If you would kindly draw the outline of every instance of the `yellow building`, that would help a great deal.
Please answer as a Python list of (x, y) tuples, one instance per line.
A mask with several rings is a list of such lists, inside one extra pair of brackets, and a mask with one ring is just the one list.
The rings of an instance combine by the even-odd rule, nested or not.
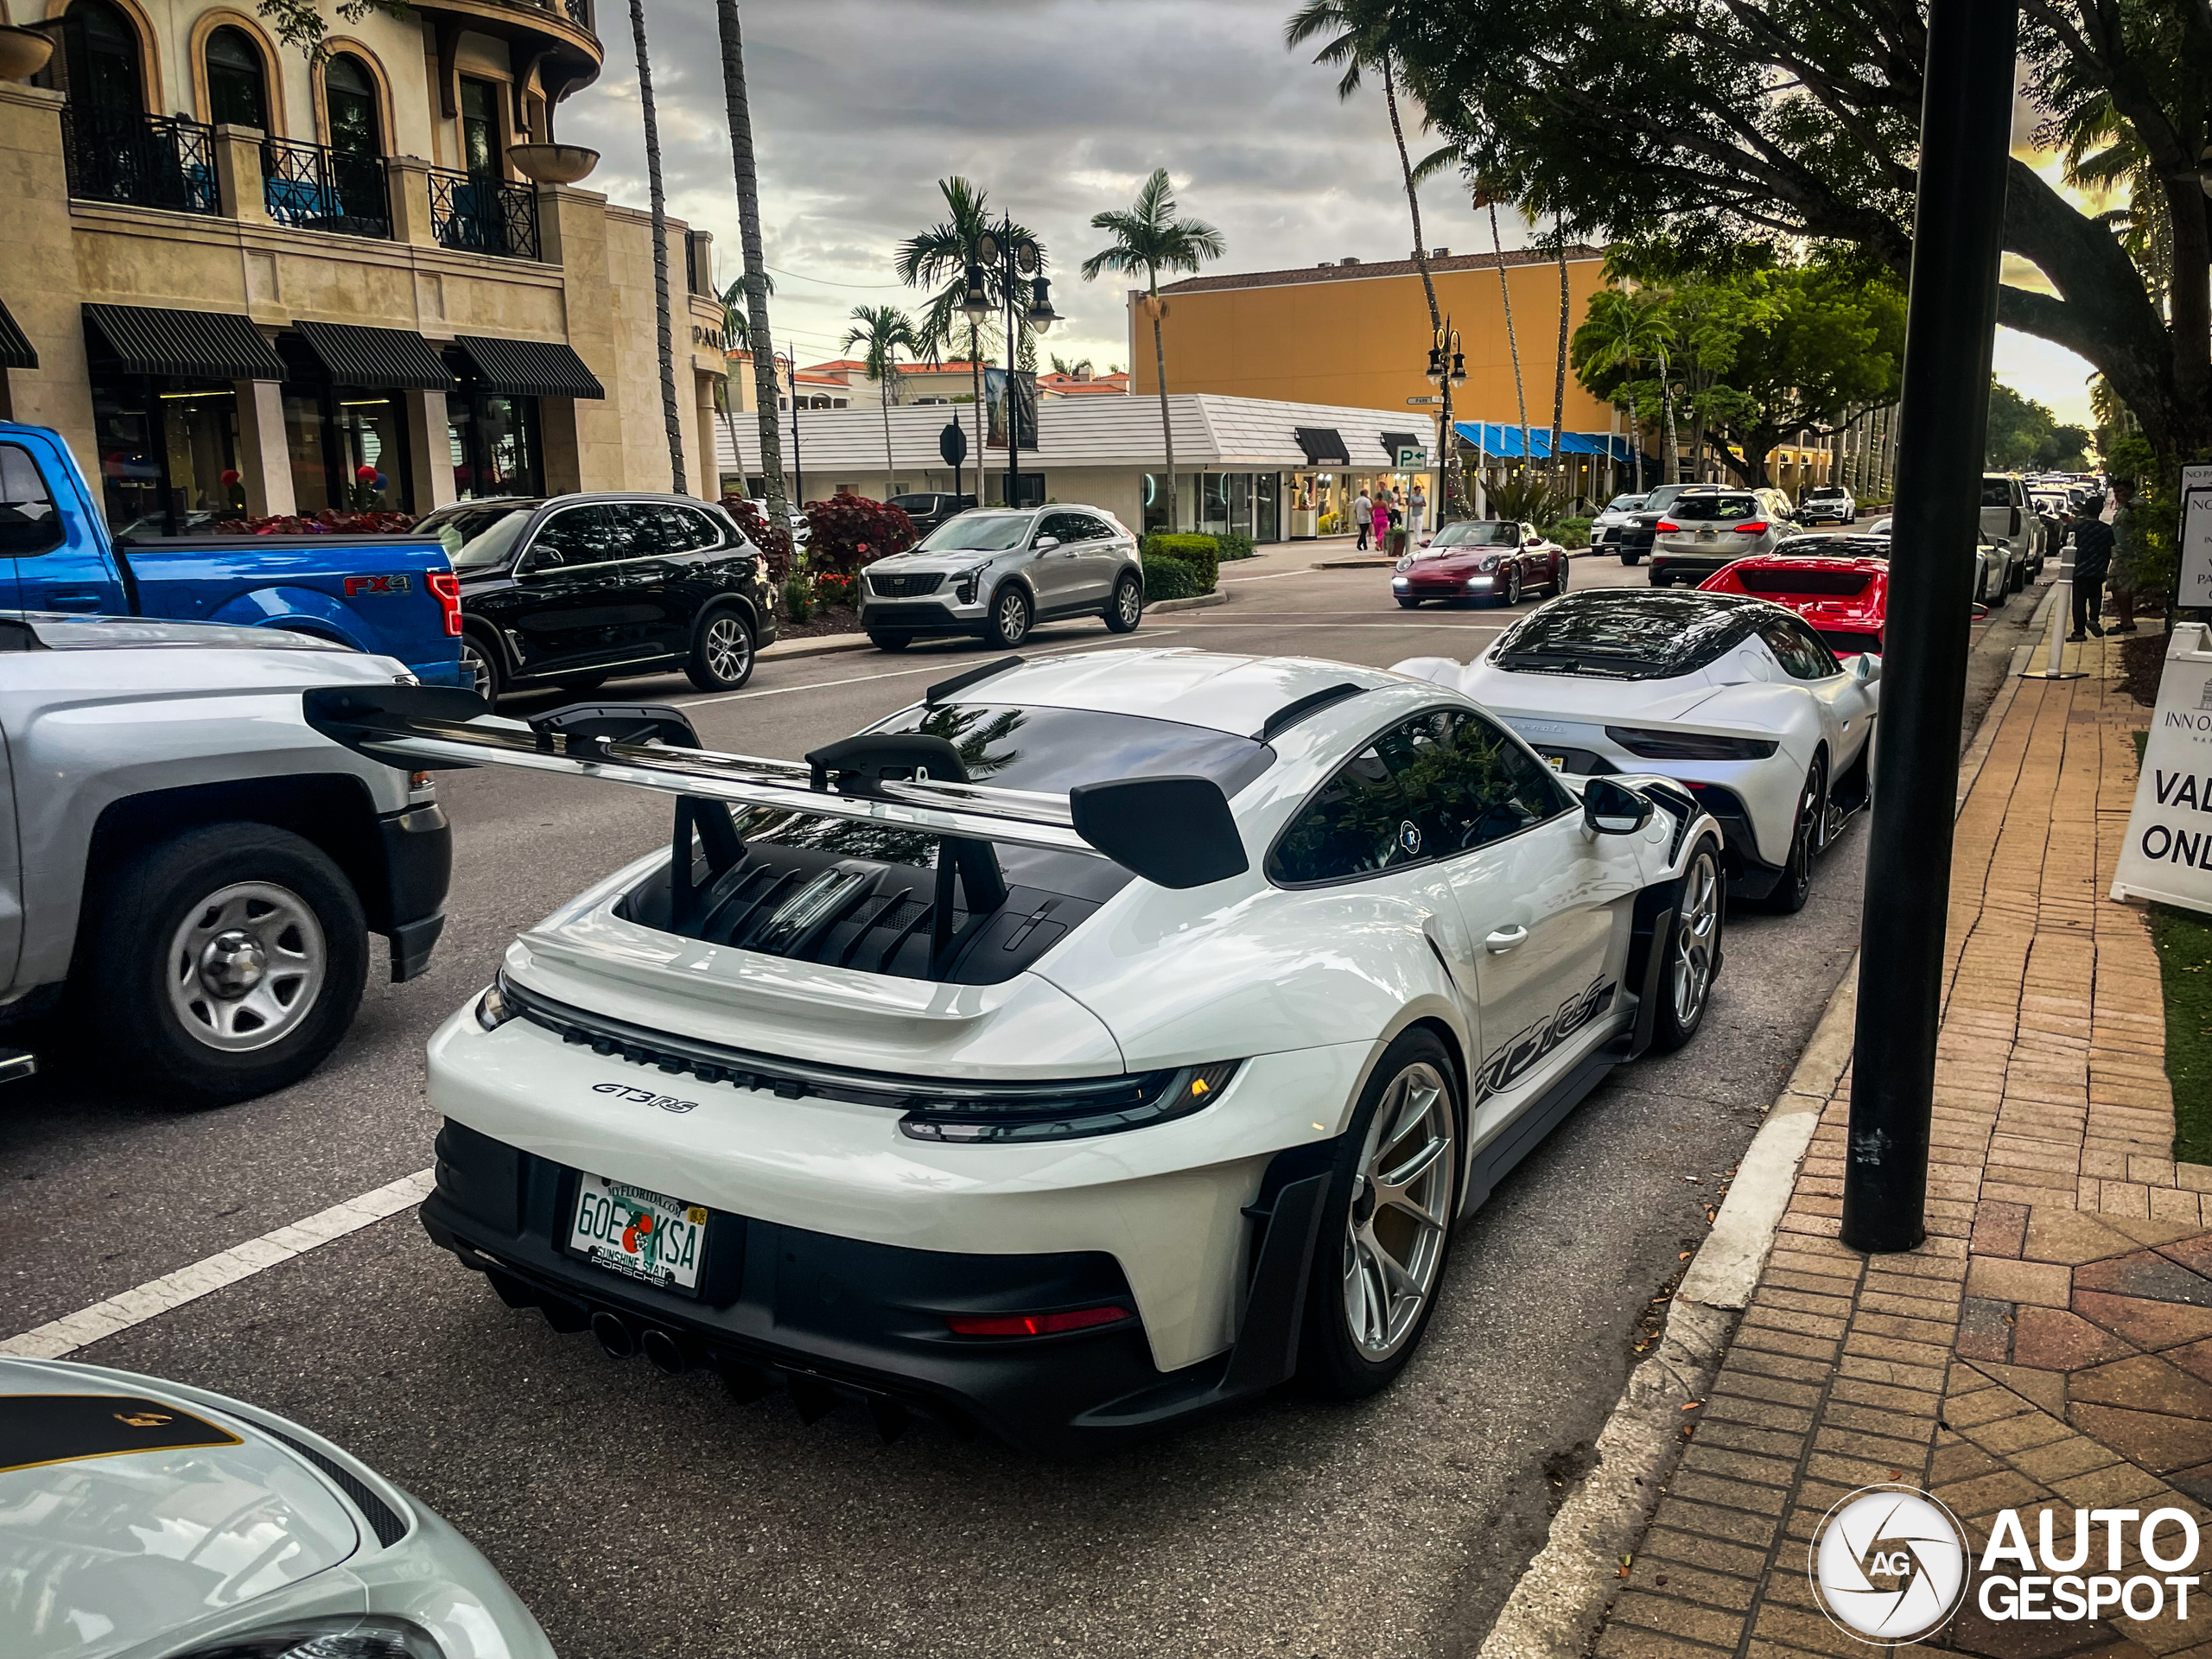
[[(8, 257), (0, 263), (0, 414), (60, 429), (102, 491), (115, 528), (182, 534), (234, 516), (352, 507), (422, 512), (459, 497), (669, 485), (671, 475), (658, 378), (650, 217), (575, 186), (593, 155), (551, 144), (554, 106), (600, 71), (591, 0), (414, 0), (398, 18), (378, 10), (334, 28), (321, 62), (279, 48), (250, 8), (181, 0), (15, 0), (14, 12), (56, 48), (24, 83), (0, 79), (0, 221), (8, 226)], [(671, 221), (668, 229), (686, 467), (695, 491), (713, 491), (713, 388), (726, 371), (707, 238)]]

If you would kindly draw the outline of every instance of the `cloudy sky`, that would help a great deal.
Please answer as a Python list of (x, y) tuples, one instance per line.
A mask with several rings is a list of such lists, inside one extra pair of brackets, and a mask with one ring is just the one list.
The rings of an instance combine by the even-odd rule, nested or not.
[[(963, 174), (1042, 237), (1056, 274), (1054, 303), (1067, 321), (1044, 343), (1046, 351), (1126, 366), (1128, 349), (1122, 285), (1110, 276), (1086, 285), (1076, 268), (1103, 243), (1090, 216), (1126, 204), (1154, 166), (1170, 169), (1184, 212), (1216, 225), (1229, 244), (1220, 270), (1274, 270), (1353, 255), (1370, 260), (1406, 257), (1411, 240), (1379, 88), (1339, 102), (1333, 73), (1281, 44), (1290, 0), (747, 0), (743, 8), (767, 259), (779, 287), (771, 311), (779, 345), (807, 363), (836, 357), (852, 308), (889, 302), (918, 309), (890, 270), (898, 242), (939, 219), (938, 178)], [(737, 275), (737, 233), (713, 7), (704, 0), (646, 0), (670, 213), (715, 233), (723, 282)], [(597, 0), (608, 57), (603, 79), (560, 107), (558, 136), (603, 152), (589, 187), (641, 206), (647, 196), (633, 59), (621, 0)], [(2086, 410), (2079, 359), (2014, 336), (1999, 341), (1999, 372), (2063, 413)], [(1422, 194), (1427, 239), (1465, 252), (1488, 249), (1489, 231), (1448, 176)], [(1505, 245), (1521, 245), (1526, 229), (1507, 219)]]

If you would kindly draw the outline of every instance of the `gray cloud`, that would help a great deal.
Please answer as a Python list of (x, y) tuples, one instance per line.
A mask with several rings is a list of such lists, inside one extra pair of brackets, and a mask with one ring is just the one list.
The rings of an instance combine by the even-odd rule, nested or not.
[[(963, 173), (1045, 239), (1064, 322), (1046, 347), (1105, 364), (1127, 358), (1121, 285), (1111, 278), (1085, 285), (1075, 268), (1103, 242), (1089, 217), (1126, 203), (1153, 166), (1170, 168), (1184, 211), (1217, 225), (1229, 241), (1222, 271), (1287, 267), (1354, 254), (1368, 259), (1403, 257), (1411, 237), (1379, 86), (1340, 103), (1332, 72), (1281, 46), (1290, 0), (753, 0), (743, 10), (768, 263), (779, 273), (772, 310), (779, 339), (795, 338), (802, 361), (830, 358), (854, 305), (914, 302), (890, 274), (896, 245), (938, 217), (938, 179)], [(670, 211), (715, 234), (725, 280), (737, 272), (737, 239), (714, 10), (707, 0), (647, 0)], [(642, 136), (623, 0), (597, 0), (609, 56), (604, 78), (560, 108), (560, 136), (604, 152), (591, 186), (631, 204), (646, 200)], [(1455, 181), (1438, 180), (1422, 192), (1429, 238), (1469, 251), (1488, 242)]]

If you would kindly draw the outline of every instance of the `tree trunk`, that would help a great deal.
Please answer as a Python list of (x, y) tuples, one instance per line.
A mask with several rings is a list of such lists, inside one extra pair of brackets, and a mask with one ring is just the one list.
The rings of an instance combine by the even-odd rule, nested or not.
[[(1381, 67), (1383, 87), (1394, 139), (1401, 163), (1402, 176), (1408, 203), (1413, 238), (1413, 256), (1423, 283), (1433, 334), (1440, 351), (1449, 347), (1443, 337), (1443, 321), (1425, 248), (1417, 190), (1403, 134), (1391, 61), (1386, 54)], [(1453, 436), (1449, 357), (1443, 365), (1446, 373), (1439, 386), (1442, 400), (1437, 422), (1438, 444), (1434, 471), (1439, 522), (1448, 517), (1451, 501), (1446, 456)]]
[(1554, 404), (1550, 437), (1552, 454), (1552, 490), (1558, 493), (1564, 474), (1563, 460), (1560, 454), (1564, 398), (1569, 347), (1569, 275), (1562, 230), (1555, 220), (1555, 236), (1560, 287), (1560, 321), (1558, 332)]
[(681, 410), (677, 393), (670, 302), (665, 204), (660, 148), (642, 0), (629, 0), (637, 67), (648, 178), (655, 283), (657, 342), (664, 419), (675, 493), (690, 493), (683, 455)]
[(789, 505), (783, 474), (778, 415), (778, 393), (766, 299), (766, 270), (760, 224), (757, 163), (753, 149), (738, 0), (716, 0), (728, 126), (731, 133), (750, 342), (755, 384), (761, 461), (771, 524), (789, 531)]
[(1511, 309), (1510, 289), (1503, 260), (1503, 247), (1495, 204), (1493, 200), (1487, 205), (1501, 288), (1505, 326), (1514, 375), (1519, 423), (1522, 443), (1524, 471), (1528, 467), (1529, 430), (1523, 380)]
[(1670, 372), (1663, 349), (1659, 354), (1664, 431), (1662, 483), (1671, 484), (1679, 482), (1679, 448)]
[(1167, 488), (1166, 533), (1174, 534), (1179, 527), (1177, 480), (1173, 444), (1172, 423), (1164, 363), (1164, 343), (1161, 325), (1162, 308), (1157, 292), (1156, 272), (1148, 271), (1149, 309), (1155, 346), (1155, 369), (1161, 418)]
[(880, 382), (880, 397), (886, 448), (887, 474), (886, 482), (886, 499), (892, 493), (893, 475), (895, 470), (890, 424), (888, 419), (890, 403), (890, 376), (896, 373), (895, 353), (886, 367), (886, 373)]

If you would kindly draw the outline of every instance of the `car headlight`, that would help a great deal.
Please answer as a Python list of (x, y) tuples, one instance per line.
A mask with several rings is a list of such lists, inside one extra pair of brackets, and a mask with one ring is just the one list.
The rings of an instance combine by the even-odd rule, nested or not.
[(514, 1000), (505, 995), (503, 978), (496, 979), (481, 995), (474, 1008), (474, 1015), (480, 1027), (487, 1032), (495, 1030), (520, 1014), (522, 1010)]
[(990, 561), (986, 560), (954, 574), (954, 596), (957, 603), (966, 605), (974, 603), (977, 596), (981, 575), (988, 569)]
[(1501, 562), (1500, 556), (1493, 554), (1483, 558), (1478, 566), (1478, 569), (1486, 572), (1493, 571), (1497, 569)]
[(378, 1618), (341, 1617), (297, 1622), (226, 1638), (181, 1656), (179, 1659), (445, 1659), (444, 1650), (424, 1630), (402, 1621)]
[(1649, 759), (1722, 760), (1732, 761), (1764, 759), (1774, 755), (1779, 744), (1773, 740), (1608, 726), (1604, 728), (1607, 737), (1632, 753)]
[(1398, 570), (1402, 571), (1408, 569), (1414, 562), (1414, 556), (1408, 555), (1399, 560), (1395, 567)]
[(1208, 1107), (1228, 1084), (1242, 1062), (1227, 1061), (1107, 1079), (1046, 1082), (1011, 1089), (999, 1084), (988, 1096), (953, 1097), (916, 1103), (899, 1121), (900, 1132), (912, 1139), (945, 1142), (1036, 1142), (1108, 1135), (1173, 1121)]

